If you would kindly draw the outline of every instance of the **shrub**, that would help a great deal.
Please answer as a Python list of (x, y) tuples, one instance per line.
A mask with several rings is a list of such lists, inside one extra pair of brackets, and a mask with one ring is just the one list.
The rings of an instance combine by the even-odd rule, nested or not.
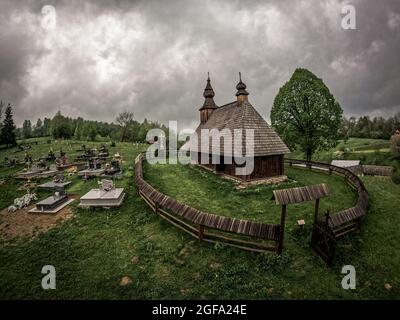
[(392, 176), (392, 181), (396, 184), (400, 184), (400, 172), (398, 169)]

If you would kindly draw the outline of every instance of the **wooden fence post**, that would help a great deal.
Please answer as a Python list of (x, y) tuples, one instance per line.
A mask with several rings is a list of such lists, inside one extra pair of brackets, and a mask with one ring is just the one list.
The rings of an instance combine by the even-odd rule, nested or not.
[(330, 213), (328, 209), (325, 215), (327, 225), (330, 217)]
[(319, 199), (320, 201), (319, 197), (317, 200), (316, 198), (315, 207), (315, 211), (314, 220), (314, 224), (317, 221), (319, 213)]
[(278, 252), (279, 256), (281, 254), (283, 249), (284, 233), (285, 222), (286, 210), (286, 205), (282, 205), (281, 220), (280, 229), (280, 233), (278, 247)]
[(199, 233), (198, 236), (199, 241), (203, 241), (204, 233), (204, 225), (199, 225), (198, 232)]

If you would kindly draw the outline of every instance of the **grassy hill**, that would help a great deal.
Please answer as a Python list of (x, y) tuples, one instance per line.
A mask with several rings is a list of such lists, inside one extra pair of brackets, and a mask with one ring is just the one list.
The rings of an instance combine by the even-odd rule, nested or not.
[[(309, 247), (310, 222), (301, 234), (294, 222), (297, 218), (310, 216), (311, 204), (289, 207), (283, 256), (253, 254), (225, 246), (200, 243), (157, 217), (137, 195), (131, 169), (136, 155), (146, 147), (120, 143), (110, 153), (119, 152), (124, 158), (124, 178), (116, 183), (126, 189), (127, 196), (121, 209), (79, 210), (76, 200), (72, 205), (74, 217), (35, 237), (0, 240), (0, 298), (58, 299), (62, 298), (131, 299), (171, 298), (186, 299), (194, 298), (225, 299), (247, 298), (254, 299), (398, 299), (400, 295), (400, 235), (398, 228), (400, 221), (400, 186), (385, 178), (363, 177), (371, 198), (369, 210), (360, 230), (340, 241), (334, 266), (328, 269)], [(164, 191), (198, 207), (215, 213), (234, 214), (264, 221), (275, 221), (280, 211), (270, 202), (271, 187), (255, 187), (242, 192), (233, 190), (231, 183), (195, 168), (166, 165), (145, 167), (145, 177)], [(322, 209), (333, 208), (339, 209), (352, 203), (355, 198), (339, 178), (293, 169), (287, 171), (293, 185), (309, 184), (326, 181), (332, 189), (332, 197), (321, 200)], [(24, 192), (17, 190), (23, 184), (10, 176), (21, 168), (0, 169), (0, 177), (4, 182), (0, 187), (0, 206), (5, 208), (15, 196)], [(57, 272), (57, 290), (41, 290), (41, 267), (48, 264), (54, 265)], [(341, 267), (346, 264), (354, 265), (357, 273), (357, 290), (341, 289)], [(80, 196), (96, 185), (96, 180), (85, 182), (73, 176), (69, 192)], [(61, 147), (72, 159), (83, 142), (57, 141), (52, 146), (55, 152)], [(50, 146), (44, 140), (30, 151), (35, 158), (47, 152)], [(128, 286), (120, 286), (120, 280), (127, 275), (132, 281)], [(0, 159), (11, 152), (0, 151)], [(200, 202), (200, 195), (206, 195), (206, 200)], [(42, 199), (50, 193), (41, 192)], [(391, 289), (385, 289), (385, 284), (390, 284)]]

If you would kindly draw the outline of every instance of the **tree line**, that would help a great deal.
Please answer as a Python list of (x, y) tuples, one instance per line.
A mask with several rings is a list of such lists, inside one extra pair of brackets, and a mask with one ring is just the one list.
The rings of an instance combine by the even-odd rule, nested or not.
[(382, 117), (377, 117), (371, 118), (367, 116), (362, 116), (358, 118), (353, 117), (347, 118), (343, 117), (341, 123), (339, 130), (341, 137), (345, 140), (350, 137), (361, 138), (384, 139), (390, 139), (393, 134), (400, 128), (400, 112), (395, 115), (386, 119)]
[(80, 117), (76, 118), (66, 117), (59, 110), (52, 119), (44, 118), (43, 122), (40, 117), (33, 126), (30, 120), (24, 120), (22, 127), (17, 129), (17, 137), (20, 139), (49, 136), (55, 139), (69, 139), (95, 141), (107, 139), (111, 141), (131, 142), (136, 141), (145, 142), (147, 131), (154, 128), (159, 128), (166, 130), (166, 126), (156, 122), (150, 121), (146, 119), (142, 122), (135, 120), (132, 112), (126, 111), (119, 114), (115, 123), (102, 122), (100, 121), (86, 120)]
[(11, 147), (16, 146), (18, 139), (26, 139), (40, 137), (50, 137), (56, 139), (69, 139), (94, 141), (99, 140), (108, 140), (117, 142), (144, 142), (148, 131), (157, 127), (167, 132), (167, 127), (163, 124), (145, 119), (141, 122), (135, 120), (132, 112), (124, 111), (118, 115), (114, 122), (110, 123), (90, 120), (86, 120), (80, 117), (76, 118), (66, 117), (59, 110), (51, 120), (50, 118), (38, 119), (33, 125), (31, 120), (25, 120), (21, 127), (17, 128), (14, 123), (12, 107), (9, 103), (6, 108), (2, 100), (0, 102), (0, 144), (4, 147)]

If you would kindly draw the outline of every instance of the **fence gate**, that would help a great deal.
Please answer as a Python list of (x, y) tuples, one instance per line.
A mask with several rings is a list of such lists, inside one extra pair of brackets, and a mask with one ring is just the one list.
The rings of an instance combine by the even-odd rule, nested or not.
[(311, 242), (311, 246), (318, 255), (330, 266), (332, 265), (335, 252), (336, 248), (336, 239), (334, 234), (332, 230), (329, 226), (327, 222), (319, 220), (321, 221), (315, 221), (312, 232)]

